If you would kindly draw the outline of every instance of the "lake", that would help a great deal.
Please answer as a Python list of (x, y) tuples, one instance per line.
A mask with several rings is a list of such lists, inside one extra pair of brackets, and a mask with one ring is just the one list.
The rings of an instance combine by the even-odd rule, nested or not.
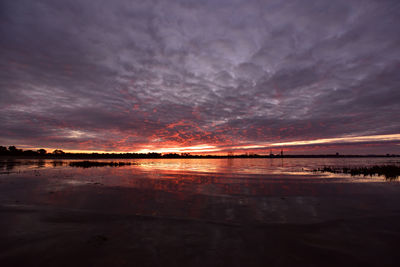
[[(102, 160), (96, 159), (88, 161), (101, 162), (118, 162), (129, 163), (132, 165), (119, 167), (118, 170), (107, 168), (97, 168), (90, 171), (90, 175), (117, 175), (118, 177), (125, 176), (125, 179), (134, 178), (136, 174), (141, 174), (147, 177), (157, 177), (161, 179), (173, 174), (209, 175), (225, 177), (249, 177), (252, 175), (257, 175), (265, 178), (278, 177), (281, 175), (286, 175), (303, 177), (312, 175), (313, 178), (322, 177), (336, 177), (349, 178), (345, 175), (332, 175), (311, 172), (314, 170), (325, 166), (342, 167), (372, 166), (375, 165), (400, 165), (400, 158), (236, 158), (208, 159), (110, 159)], [(82, 171), (69, 167), (71, 162), (81, 162), (84, 160), (58, 160), (46, 159), (42, 160), (28, 159), (0, 159), (0, 174), (8, 174), (33, 171), (40, 171), (44, 173), (57, 171), (78, 174)], [(383, 180), (375, 176), (371, 181)], [(114, 182), (119, 179), (115, 176)], [(87, 170), (83, 173), (88, 173)], [(122, 186), (125, 184), (118, 184)]]
[[(235, 158), (231, 159), (136, 159), (92, 160), (98, 162), (123, 162), (128, 165), (117, 167), (73, 167), (69, 164), (83, 160), (48, 160), (26, 159), (0, 159), (0, 261), (15, 265), (34, 262), (42, 266), (50, 266), (66, 256), (65, 266), (73, 265), (80, 266), (90, 265), (107, 266), (111, 263), (123, 266), (138, 262), (143, 266), (159, 266), (166, 262), (173, 265), (210, 266), (261, 266), (279, 259), (277, 265), (281, 266), (321, 264), (324, 255), (331, 253), (338, 259), (324, 265), (332, 265), (348, 263), (357, 264), (388, 265), (399, 260), (397, 254), (391, 252), (400, 240), (400, 188), (398, 180), (388, 180), (380, 176), (358, 176), (313, 172), (313, 170), (326, 166), (341, 167), (383, 165), (400, 165), (398, 158), (285, 158), (268, 159)], [(43, 253), (50, 251), (47, 258), (36, 258), (35, 254)]]

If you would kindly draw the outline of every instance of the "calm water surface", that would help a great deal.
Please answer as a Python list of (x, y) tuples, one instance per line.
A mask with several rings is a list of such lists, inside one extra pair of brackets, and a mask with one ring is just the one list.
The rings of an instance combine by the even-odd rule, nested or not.
[[(240, 222), (268, 222), (313, 221), (332, 218), (346, 210), (358, 210), (364, 213), (366, 208), (376, 210), (377, 197), (386, 199), (387, 194), (397, 195), (399, 181), (386, 181), (384, 177), (376, 177), (351, 176), (342, 174), (315, 173), (311, 170), (326, 166), (365, 166), (387, 164), (399, 164), (399, 158), (322, 158), (318, 159), (130, 159), (100, 160), (107, 162), (129, 162), (133, 165), (118, 167), (97, 167), (85, 168), (68, 166), (73, 160), (0, 160), (0, 203), (22, 203), (79, 209), (131, 213), (149, 216), (175, 217), (217, 221)], [(353, 203), (354, 195), (359, 202)]]
[[(93, 167), (89, 173), (109, 173), (111, 168), (113, 173), (120, 172), (125, 174), (141, 172), (146, 173), (152, 173), (156, 176), (161, 176), (173, 173), (178, 174), (197, 174), (201, 175), (214, 174), (229, 176), (261, 175), (265, 177), (281, 175), (317, 175), (311, 171), (325, 166), (342, 167), (355, 167), (391, 164), (400, 165), (400, 159), (396, 158), (305, 158), (263, 159), (255, 158), (251, 159), (237, 158), (235, 159), (113, 159), (100, 160), (96, 159), (91, 161), (112, 162), (129, 162), (133, 165), (118, 167)], [(83, 160), (31, 160), (19, 159), (17, 160), (0, 160), (0, 172), (3, 174), (34, 170), (46, 171), (52, 169), (74, 172), (76, 168), (68, 166), (70, 162)], [(321, 176), (343, 177), (347, 175), (331, 175), (325, 174)], [(86, 169), (84, 173), (88, 173)]]
[[(106, 162), (126, 162), (132, 164), (119, 167), (96, 167), (86, 168), (69, 166), (75, 160), (0, 160), (0, 251), (0, 262), (6, 262), (1, 266), (25, 266), (42, 259), (50, 264), (35, 264), (35, 266), (53, 266), (55, 262), (62, 262), (75, 256), (75, 262), (64, 266), (114, 266), (117, 259), (137, 264), (138, 259), (156, 264), (138, 264), (145, 266), (181, 265), (164, 263), (175, 263), (183, 257), (182, 266), (260, 266), (279, 265), (277, 259), (289, 259), (287, 266), (324, 266), (338, 255), (341, 264), (333, 262), (332, 266), (369, 266), (371, 261), (367, 256), (371, 256), (375, 266), (389, 266), (394, 260), (400, 233), (400, 182), (396, 180), (387, 180), (383, 177), (365, 177), (311, 172), (325, 166), (342, 167), (399, 164), (399, 158), (321, 158), (317, 159), (150, 159), (102, 160)], [(304, 255), (308, 255), (308, 262), (321, 264), (298, 264), (298, 259), (304, 259)], [(11, 263), (21, 261), (25, 264), (7, 264), (7, 259)], [(216, 265), (221, 259), (227, 263)], [(89, 264), (81, 260), (92, 259)]]
[(206, 194), (254, 194), (263, 194), (269, 192), (263, 191), (264, 185), (269, 184), (268, 190), (275, 191), (281, 194), (283, 190), (271, 189), (271, 184), (281, 183), (286, 188), (294, 184), (300, 187), (312, 183), (339, 183), (384, 182), (386, 178), (378, 176), (369, 177), (340, 174), (321, 173), (313, 172), (313, 170), (326, 166), (342, 167), (393, 164), (400, 165), (398, 158), (323, 158), (311, 159), (307, 158), (297, 159), (238, 159), (138, 159), (92, 160), (106, 162), (122, 162), (131, 163), (131, 165), (118, 167), (94, 167), (86, 168), (69, 166), (71, 162), (80, 160), (4, 160), (0, 161), (0, 176), (12, 176), (29, 178), (35, 178), (39, 180), (55, 181), (59, 184), (78, 185), (84, 185), (92, 183), (108, 186), (147, 188), (173, 192), (181, 191)]

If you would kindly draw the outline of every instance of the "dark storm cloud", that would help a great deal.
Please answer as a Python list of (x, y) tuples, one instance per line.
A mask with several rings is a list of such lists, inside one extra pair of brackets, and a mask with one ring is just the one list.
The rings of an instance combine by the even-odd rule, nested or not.
[(400, 64), (400, 38), (397, 27), (400, 22), (400, 4), (396, 1), (353, 0), (349, 1), (252, 1), (245, 0), (173, 1), (41, 1), (5, 0), (0, 5), (0, 141), (5, 144), (17, 144), (75, 149), (135, 150), (144, 148), (149, 144), (164, 146), (191, 146), (209, 144), (219, 147), (262, 143), (338, 137), (348, 135), (398, 134), (400, 129), (400, 80), (398, 75)]

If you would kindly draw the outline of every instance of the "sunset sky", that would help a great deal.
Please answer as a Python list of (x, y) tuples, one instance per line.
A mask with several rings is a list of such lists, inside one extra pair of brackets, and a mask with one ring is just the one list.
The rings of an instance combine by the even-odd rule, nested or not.
[(151, 152), (233, 153), (252, 152), (263, 154), (282, 149), (289, 154), (317, 154), (338, 152), (343, 154), (400, 153), (400, 0), (309, 0), (305, 1), (291, 0), (170, 0), (166, 1), (106, 0), (34, 0), (1, 0), (0, 5), (0, 145), (33, 148), (61, 149), (68, 151)]

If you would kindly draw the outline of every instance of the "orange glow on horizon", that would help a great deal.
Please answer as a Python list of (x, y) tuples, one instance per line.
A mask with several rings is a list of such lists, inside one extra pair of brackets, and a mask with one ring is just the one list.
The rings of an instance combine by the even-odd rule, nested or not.
[(292, 141), (288, 142), (272, 143), (264, 143), (252, 145), (238, 146), (232, 148), (236, 149), (255, 149), (275, 147), (300, 146), (312, 145), (327, 144), (333, 144), (352, 143), (371, 142), (394, 141), (400, 141), (400, 134), (392, 134), (388, 135), (383, 135), (361, 136), (352, 136), (336, 138), (329, 138), (310, 140)]

